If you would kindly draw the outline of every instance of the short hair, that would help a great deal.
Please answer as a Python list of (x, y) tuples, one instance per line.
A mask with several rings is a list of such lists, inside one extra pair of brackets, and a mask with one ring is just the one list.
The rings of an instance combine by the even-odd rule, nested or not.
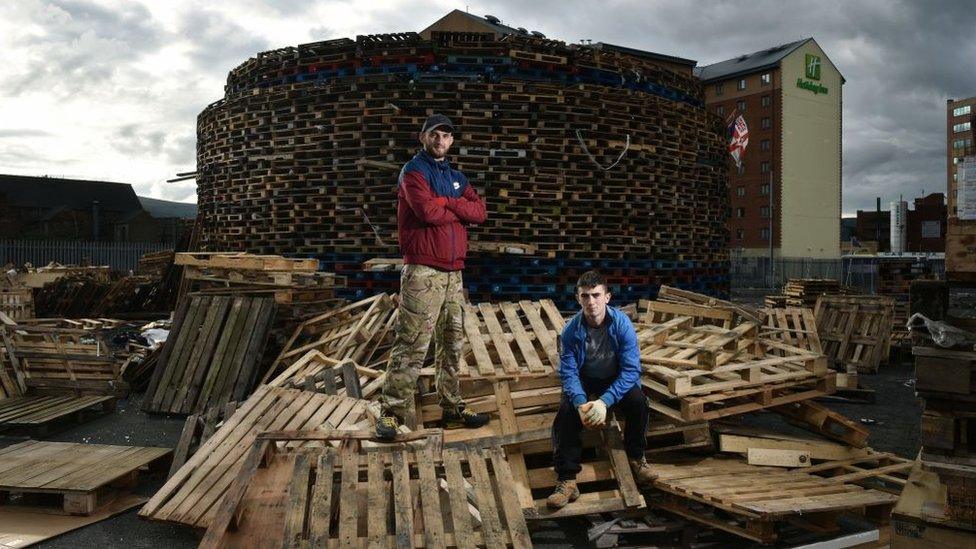
[(578, 292), (580, 288), (587, 287), (595, 287), (602, 284), (608, 293), (611, 293), (606, 278), (602, 274), (595, 270), (591, 270), (582, 274), (578, 280), (576, 287)]

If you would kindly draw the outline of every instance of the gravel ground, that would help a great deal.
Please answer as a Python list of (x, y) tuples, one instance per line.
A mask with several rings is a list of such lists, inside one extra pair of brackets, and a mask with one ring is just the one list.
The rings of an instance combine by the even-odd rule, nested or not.
[[(919, 449), (919, 419), (922, 411), (915, 397), (910, 381), (913, 377), (910, 354), (902, 360), (894, 360), (878, 374), (861, 376), (863, 386), (875, 391), (876, 402), (872, 404), (830, 402), (826, 405), (856, 420), (867, 420), (872, 433), (868, 443), (877, 450), (893, 452), (907, 458), (914, 458)], [(37, 547), (54, 548), (101, 547), (106, 548), (146, 549), (196, 547), (198, 539), (195, 534), (186, 528), (145, 521), (137, 518), (135, 509), (120, 515), (42, 543)], [(139, 409), (139, 394), (131, 399), (120, 402), (117, 412), (52, 436), (48, 440), (95, 443), (173, 447), (178, 440), (184, 419), (146, 414)], [(585, 523), (581, 520), (540, 521), (531, 525), (535, 546), (549, 549), (588, 546)], [(774, 414), (758, 413), (744, 418), (747, 423), (780, 429), (786, 432), (799, 432)], [(721, 538), (714, 543), (719, 547), (750, 546), (732, 538)], [(161, 486), (162, 478), (141, 487), (140, 493), (149, 496)], [(629, 539), (630, 543), (650, 543), (653, 539), (635, 537)], [(17, 441), (0, 437), (0, 446)]]

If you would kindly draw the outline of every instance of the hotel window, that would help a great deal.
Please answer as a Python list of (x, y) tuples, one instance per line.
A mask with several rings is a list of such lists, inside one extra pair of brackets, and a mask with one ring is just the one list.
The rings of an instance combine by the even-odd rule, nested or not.
[(768, 196), (769, 194), (770, 188), (770, 184), (769, 183), (765, 183), (760, 186), (760, 194), (763, 196)]
[(768, 161), (764, 161), (762, 162), (761, 163), (761, 173), (769, 173), (770, 169), (770, 162)]
[(745, 192), (745, 187), (741, 186), (738, 186), (736, 190), (736, 195), (739, 197), (744, 197), (746, 193)]
[(771, 84), (771, 74), (769, 73), (765, 73), (761, 75), (760, 80), (762, 85), (767, 85)]
[(761, 239), (764, 240), (769, 240), (769, 228), (767, 227), (765, 228), (761, 228), (760, 235)]
[(760, 141), (760, 150), (763, 151), (769, 151), (770, 149), (770, 140), (768, 139), (764, 139)]
[(746, 108), (746, 105), (744, 100), (738, 100), (736, 104), (736, 108), (737, 108), (740, 114), (745, 112)]
[(746, 80), (744, 79), (740, 79), (737, 84), (737, 90), (745, 90), (746, 88)]
[(971, 106), (969, 105), (960, 107), (953, 109), (953, 116), (960, 116), (970, 114), (971, 110)]
[(718, 116), (724, 116), (725, 112), (724, 106), (720, 105), (721, 106), (716, 107), (715, 112)]
[(769, 218), (770, 216), (770, 207), (768, 206), (762, 206), (760, 209), (760, 216), (763, 218)]
[(736, 233), (737, 239), (742, 240), (744, 237), (744, 230), (742, 229), (737, 229)]
[(721, 96), (723, 93), (723, 85), (722, 83), (719, 83), (715, 84), (715, 91), (716, 95)]
[(745, 165), (744, 163), (737, 165), (737, 174), (741, 176), (745, 174)]
[(771, 104), (771, 96), (767, 95), (761, 97), (761, 106), (764, 107), (769, 107)]
[(972, 146), (972, 141), (971, 137), (966, 139), (962, 139), (954, 140), (953, 144), (953, 148), (959, 149), (960, 148), (967, 148)]
[(767, 129), (771, 128), (771, 119), (768, 117), (763, 117), (761, 121), (761, 128), (763, 129)]
[(964, 122), (966, 123), (956, 124), (953, 126), (953, 130), (955, 133), (969, 131), (971, 128), (971, 122)]
[(744, 218), (745, 216), (745, 209), (741, 207), (738, 207), (736, 211), (736, 216), (739, 218)]

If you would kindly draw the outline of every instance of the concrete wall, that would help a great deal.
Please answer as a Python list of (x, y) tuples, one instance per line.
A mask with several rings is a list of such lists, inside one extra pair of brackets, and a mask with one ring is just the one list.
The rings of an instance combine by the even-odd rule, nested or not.
[[(841, 149), (842, 85), (841, 76), (815, 41), (811, 40), (783, 59), (781, 63), (782, 85), (782, 188), (780, 222), (783, 228), (780, 254), (784, 257), (836, 258), (840, 256), (839, 229), (841, 213)], [(806, 54), (819, 55), (821, 62), (820, 80), (807, 78), (805, 74)], [(825, 87), (827, 93), (817, 93), (797, 86), (798, 79)]]

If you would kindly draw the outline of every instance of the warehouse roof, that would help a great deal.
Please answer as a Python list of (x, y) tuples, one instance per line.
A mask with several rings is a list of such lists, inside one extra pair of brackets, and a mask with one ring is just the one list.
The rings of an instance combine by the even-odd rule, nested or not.
[(75, 210), (87, 210), (91, 208), (93, 201), (98, 201), (101, 209), (108, 211), (126, 212), (143, 210), (130, 184), (122, 183), (69, 179), (41, 176), (25, 176), (0, 174), (0, 199), (10, 205), (16, 206), (46, 208), (63, 208)]
[(193, 203), (188, 203), (165, 200), (139, 196), (138, 199), (142, 205), (143, 209), (147, 212), (154, 218), (173, 218), (192, 219), (196, 218), (197, 212), (197, 205)]
[(806, 38), (796, 41), (769, 48), (716, 63), (700, 67), (696, 72), (700, 79), (705, 82), (728, 78), (769, 68), (774, 68), (785, 57), (813, 38)]

